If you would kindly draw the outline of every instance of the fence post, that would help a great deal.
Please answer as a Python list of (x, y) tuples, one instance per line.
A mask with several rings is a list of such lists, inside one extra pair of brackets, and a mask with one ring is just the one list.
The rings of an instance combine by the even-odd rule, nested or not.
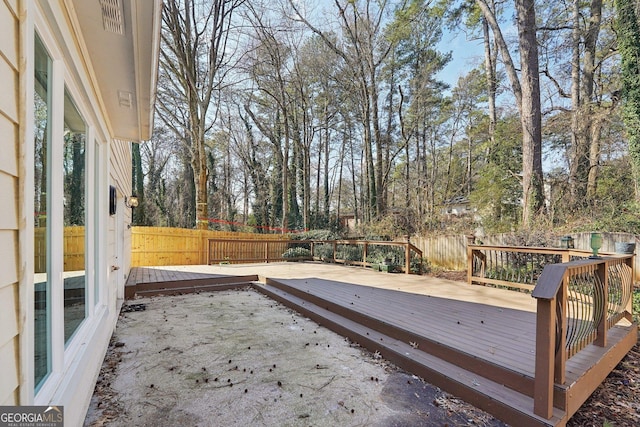
[(267, 241), (265, 241), (265, 262), (268, 263), (269, 261), (269, 242)]

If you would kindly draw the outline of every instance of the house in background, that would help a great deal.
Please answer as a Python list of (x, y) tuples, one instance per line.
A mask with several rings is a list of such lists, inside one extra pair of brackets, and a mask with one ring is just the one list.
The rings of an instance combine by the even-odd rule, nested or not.
[(131, 190), (131, 143), (149, 139), (152, 128), (161, 18), (161, 0), (4, 0), (0, 2), (0, 80), (3, 86), (0, 101), (0, 192), (2, 199), (0, 218), (0, 405), (64, 405), (66, 426), (81, 425), (116, 321), (130, 261), (130, 209), (126, 206)]
[(457, 196), (448, 200), (444, 201), (443, 206), (441, 210), (442, 215), (448, 218), (454, 217), (458, 217), (466, 215), (471, 215), (475, 213), (475, 209), (472, 209), (470, 202), (468, 198), (464, 196)]

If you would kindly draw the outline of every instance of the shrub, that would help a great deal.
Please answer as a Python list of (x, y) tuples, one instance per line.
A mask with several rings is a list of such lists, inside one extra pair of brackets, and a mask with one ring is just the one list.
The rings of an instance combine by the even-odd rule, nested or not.
[(311, 256), (311, 251), (308, 249), (301, 247), (295, 247), (287, 249), (282, 255), (282, 258), (310, 258)]
[(340, 235), (330, 230), (308, 230), (310, 231), (303, 232), (290, 235), (290, 240), (340, 240)]
[(314, 246), (314, 255), (322, 260), (322, 261), (329, 262), (333, 260), (333, 244), (318, 244)]
[(361, 246), (343, 245), (339, 245), (336, 254), (336, 259), (342, 259), (346, 261), (361, 261), (363, 254), (363, 249)]

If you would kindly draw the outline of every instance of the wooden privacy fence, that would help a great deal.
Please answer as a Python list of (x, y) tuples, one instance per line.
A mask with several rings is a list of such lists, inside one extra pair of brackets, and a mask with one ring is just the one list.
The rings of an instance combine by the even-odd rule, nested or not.
[[(63, 229), (63, 253), (64, 271), (80, 271), (85, 270), (85, 226), (70, 226)], [(34, 273), (45, 273), (47, 268), (46, 264), (47, 256), (46, 228), (42, 227), (38, 227), (34, 229)]]
[(287, 238), (287, 236), (249, 233), (216, 231), (212, 230), (200, 230), (164, 227), (132, 227), (132, 255), (131, 266), (198, 265), (208, 264), (208, 241), (213, 238), (226, 239), (234, 241), (259, 239), (277, 242)]
[(432, 236), (428, 237), (420, 236), (412, 236), (411, 239), (414, 245), (420, 249), (428, 260), (430, 264), (441, 267), (448, 270), (465, 270), (467, 266), (467, 254), (466, 250), (467, 242), (467, 236), (463, 235), (450, 235), (448, 236)]
[(271, 240), (257, 240), (213, 238), (208, 240), (208, 264), (219, 263), (241, 263), (310, 260), (317, 260), (354, 265), (377, 267), (382, 270), (391, 271), (399, 268), (409, 275), (411, 272), (422, 273), (422, 251), (410, 243), (403, 242), (349, 240), (283, 240), (279, 241)]
[[(552, 417), (554, 389), (556, 385), (562, 386), (566, 381), (566, 361), (590, 344), (602, 347), (607, 347), (607, 331), (624, 319), (632, 323), (633, 255), (577, 260), (559, 264), (550, 264), (545, 266), (532, 293), (537, 300), (536, 339), (536, 358), (534, 392), (534, 413), (548, 419)], [(605, 359), (602, 366), (596, 365), (593, 369), (609, 372), (608, 367), (603, 365), (609, 362)]]

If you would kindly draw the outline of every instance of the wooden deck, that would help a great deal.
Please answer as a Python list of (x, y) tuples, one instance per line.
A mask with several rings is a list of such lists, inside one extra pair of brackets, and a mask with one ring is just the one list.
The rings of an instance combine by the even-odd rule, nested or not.
[(345, 336), (407, 370), (481, 408), (513, 426), (542, 425), (564, 425), (604, 378), (593, 366), (605, 359), (611, 370), (637, 341), (636, 325), (618, 325), (609, 332), (607, 346), (599, 347), (591, 345), (567, 362), (565, 385), (555, 385), (553, 418), (545, 419), (533, 414), (533, 398), (536, 352), (536, 323), (535, 302), (529, 295), (420, 276), (396, 275), (338, 266), (295, 263), (243, 266), (207, 266), (139, 268), (133, 269), (127, 283), (127, 296), (223, 289), (240, 286), (251, 286), (329, 328)]

